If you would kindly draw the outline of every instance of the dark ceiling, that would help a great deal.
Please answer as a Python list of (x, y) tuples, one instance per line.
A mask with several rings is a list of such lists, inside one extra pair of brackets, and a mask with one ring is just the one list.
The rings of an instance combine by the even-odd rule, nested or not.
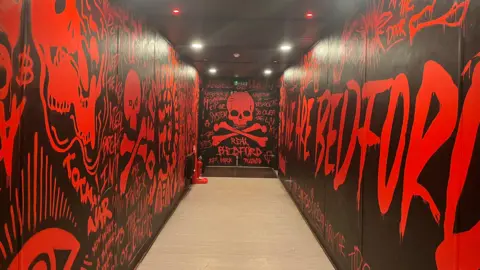
[[(116, 0), (129, 9), (145, 18), (149, 26), (155, 28), (166, 36), (173, 44), (182, 57), (195, 65), (201, 74), (205, 74), (211, 66), (218, 69), (218, 76), (227, 77), (237, 75), (241, 77), (260, 77), (265, 68), (270, 68), (277, 74), (298, 61), (306, 50), (312, 46), (319, 38), (319, 34), (324, 24), (325, 10), (329, 10), (324, 4), (332, 1), (311, 0), (162, 0)], [(288, 42), (293, 45), (292, 51), (286, 54), (279, 51), (279, 47), (282, 42)], [(193, 51), (190, 46), (193, 40), (201, 40), (204, 45), (203, 51)], [(307, 11), (313, 12), (315, 18), (308, 20), (304, 17)], [(182, 13), (178, 16), (173, 16), (171, 11), (175, 8), (179, 8)], [(233, 53), (240, 53), (240, 58), (234, 58)]]

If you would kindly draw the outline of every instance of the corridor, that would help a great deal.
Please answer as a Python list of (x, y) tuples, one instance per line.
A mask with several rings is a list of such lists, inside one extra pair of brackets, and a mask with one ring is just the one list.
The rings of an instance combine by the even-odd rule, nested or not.
[(202, 269), (242, 270), (280, 269), (325, 270), (334, 269), (278, 178), (209, 178), (208, 185), (195, 185), (182, 201), (139, 266), (139, 270), (157, 269), (161, 265), (163, 269), (187, 270)]
[(241, 270), (480, 270), (480, 0), (48, 0), (0, 0), (0, 270), (48, 269), (87, 270), (194, 270), (198, 269)]

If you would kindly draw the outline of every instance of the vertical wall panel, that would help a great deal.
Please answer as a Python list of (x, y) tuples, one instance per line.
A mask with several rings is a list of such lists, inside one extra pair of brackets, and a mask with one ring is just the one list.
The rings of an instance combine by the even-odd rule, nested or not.
[[(22, 132), (22, 117), (25, 111), (25, 86), (32, 78), (31, 70), (32, 60), (29, 56), (28, 49), (25, 45), (25, 24), (22, 19), (24, 15), (22, 7), (24, 1), (12, 1), (6, 0), (0, 2), (2, 9), (0, 9), (0, 189), (2, 193), (0, 200), (1, 205), (9, 205), (0, 210), (1, 221), (0, 226), (0, 262), (5, 258), (14, 256), (20, 249), (22, 244), (22, 225), (19, 221), (24, 210), (23, 206), (25, 181), (21, 181), (21, 160), (16, 157), (15, 153), (21, 152), (22, 144), (16, 138), (20, 137)], [(18, 69), (22, 62), (28, 69)]]
[[(475, 247), (480, 240), (480, 206), (478, 192), (480, 185), (478, 178), (480, 170), (475, 164), (480, 158), (480, 143), (478, 139), (478, 114), (475, 108), (480, 98), (479, 93), (478, 58), (479, 26), (480, 3), (472, 0), (462, 37), (461, 72), (460, 78), (462, 89), (460, 96), (462, 103), (459, 113), (460, 118), (457, 137), (452, 154), (452, 164), (449, 178), (452, 183), (447, 191), (450, 198), (447, 202), (447, 213), (445, 218), (444, 229), (445, 238), (437, 252), (437, 256), (444, 259), (440, 263), (447, 266), (453, 263), (457, 264), (459, 269), (480, 268), (480, 263), (476, 255), (479, 251)], [(445, 255), (452, 249), (458, 249), (457, 257)]]
[[(356, 2), (351, 4), (356, 13), (348, 14), (341, 6), (334, 21), (329, 26), (325, 36), (304, 58), (301, 64), (287, 70), (282, 78), (280, 138), (280, 170), (283, 180), (322, 242), (338, 269), (478, 269), (478, 242), (480, 235), (477, 229), (479, 211), (476, 201), (478, 171), (473, 165), (478, 155), (478, 121), (472, 105), (480, 101), (476, 94), (475, 73), (477, 50), (475, 33), (477, 28), (478, 4), (470, 1), (407, 1), (367, 0), (364, 6)], [(314, 156), (303, 150), (313, 139), (316, 143)], [(311, 210), (316, 205), (322, 205), (320, 215)], [(323, 199), (309, 194), (325, 193)], [(322, 121), (317, 117), (327, 114), (331, 116)], [(316, 178), (309, 175), (304, 170), (317, 173)], [(304, 100), (314, 99), (312, 107)], [(342, 102), (348, 92), (348, 103)], [(348, 143), (354, 137), (350, 152)], [(312, 133), (305, 132), (310, 124)], [(361, 104), (358, 114), (355, 105)], [(294, 137), (293, 147), (288, 143)], [(326, 82), (321, 77), (332, 78)], [(341, 168), (350, 161), (350, 166)], [(295, 106), (292, 114), (288, 110)]]
[[(166, 40), (122, 10), (111, 6), (106, 1), (86, 0), (53, 1), (31, 0), (22, 2), (5, 0), (0, 2), (0, 193), (2, 199), (0, 239), (0, 269), (39, 268), (66, 269), (133, 269), (156, 234), (174, 208), (185, 188), (184, 172), (186, 155), (191, 153), (197, 137), (197, 119), (187, 112), (196, 114), (198, 110), (198, 77), (194, 69), (180, 62), (175, 52)], [(23, 22), (26, 30), (22, 36), (18, 26)], [(9, 170), (12, 159), (17, 170)], [(21, 134), (16, 128), (21, 123)]]

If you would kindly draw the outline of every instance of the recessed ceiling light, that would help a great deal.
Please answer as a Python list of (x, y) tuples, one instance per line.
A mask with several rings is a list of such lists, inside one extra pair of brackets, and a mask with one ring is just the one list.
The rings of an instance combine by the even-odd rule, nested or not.
[(198, 42), (193, 42), (191, 45), (192, 49), (196, 50), (200, 50), (203, 49), (203, 45), (202, 43), (197, 41)]
[(215, 68), (210, 68), (209, 71), (210, 74), (216, 74), (217, 73), (217, 69)]
[(307, 19), (311, 19), (315, 16), (314, 15), (311, 11), (307, 11), (305, 14), (305, 18)]
[(240, 54), (239, 53), (234, 53), (233, 55), (235, 58), (239, 58), (240, 56)]
[(267, 76), (272, 74), (272, 70), (270, 69), (265, 69), (264, 72), (265, 76), (266, 74)]
[(172, 10), (172, 14), (175, 15), (180, 15), (181, 12), (180, 9), (176, 8)]
[(280, 50), (283, 52), (289, 52), (292, 48), (293, 47), (289, 44), (285, 44), (287, 43), (283, 44), (280, 46)]
[(235, 74), (234, 77), (237, 78), (240, 76), (237, 74)]
[(273, 63), (278, 63), (278, 61), (276, 60), (274, 60)]

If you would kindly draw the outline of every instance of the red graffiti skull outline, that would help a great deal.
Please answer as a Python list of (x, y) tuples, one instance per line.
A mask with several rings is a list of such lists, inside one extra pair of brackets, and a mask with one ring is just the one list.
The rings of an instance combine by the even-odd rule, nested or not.
[[(40, 95), (44, 109), (46, 130), (53, 148), (59, 152), (67, 152), (76, 141), (82, 147), (84, 162), (90, 166), (95, 166), (88, 154), (88, 149), (96, 149), (98, 128), (96, 118), (96, 104), (105, 80), (107, 64), (105, 52), (106, 48), (99, 46), (105, 38), (105, 29), (101, 28), (105, 23), (105, 19), (100, 15), (100, 21), (93, 21), (91, 13), (96, 12), (103, 14), (96, 5), (88, 8), (81, 5), (79, 9), (77, 0), (66, 0), (63, 9), (58, 12), (55, 0), (31, 0), (32, 37), (40, 59)], [(63, 125), (57, 127), (50, 119), (51, 113), (59, 115), (73, 124), (68, 129)], [(75, 134), (73, 140), (69, 134)]]
[(137, 130), (137, 120), (139, 114), (142, 101), (140, 80), (138, 74), (134, 70), (130, 70), (127, 76), (125, 84), (124, 101), (124, 108), (125, 116), (130, 125), (131, 130)]
[(253, 120), (253, 115), (255, 104), (253, 99), (248, 92), (236, 92), (231, 94), (227, 101), (228, 119), (233, 122), (234, 126), (229, 125), (226, 121), (214, 125), (214, 131), (217, 132), (221, 129), (232, 132), (225, 135), (212, 136), (212, 143), (215, 147), (229, 138), (241, 135), (250, 139), (258, 143), (260, 147), (265, 147), (269, 137), (260, 137), (249, 133), (260, 130), (261, 132), (266, 133), (268, 129), (267, 127), (256, 123), (249, 127), (245, 127)]
[(243, 128), (247, 126), (247, 124), (253, 120), (254, 102), (253, 98), (251, 97), (249, 93), (245, 92), (236, 92), (231, 94), (227, 101), (228, 119), (232, 121), (237, 128)]

